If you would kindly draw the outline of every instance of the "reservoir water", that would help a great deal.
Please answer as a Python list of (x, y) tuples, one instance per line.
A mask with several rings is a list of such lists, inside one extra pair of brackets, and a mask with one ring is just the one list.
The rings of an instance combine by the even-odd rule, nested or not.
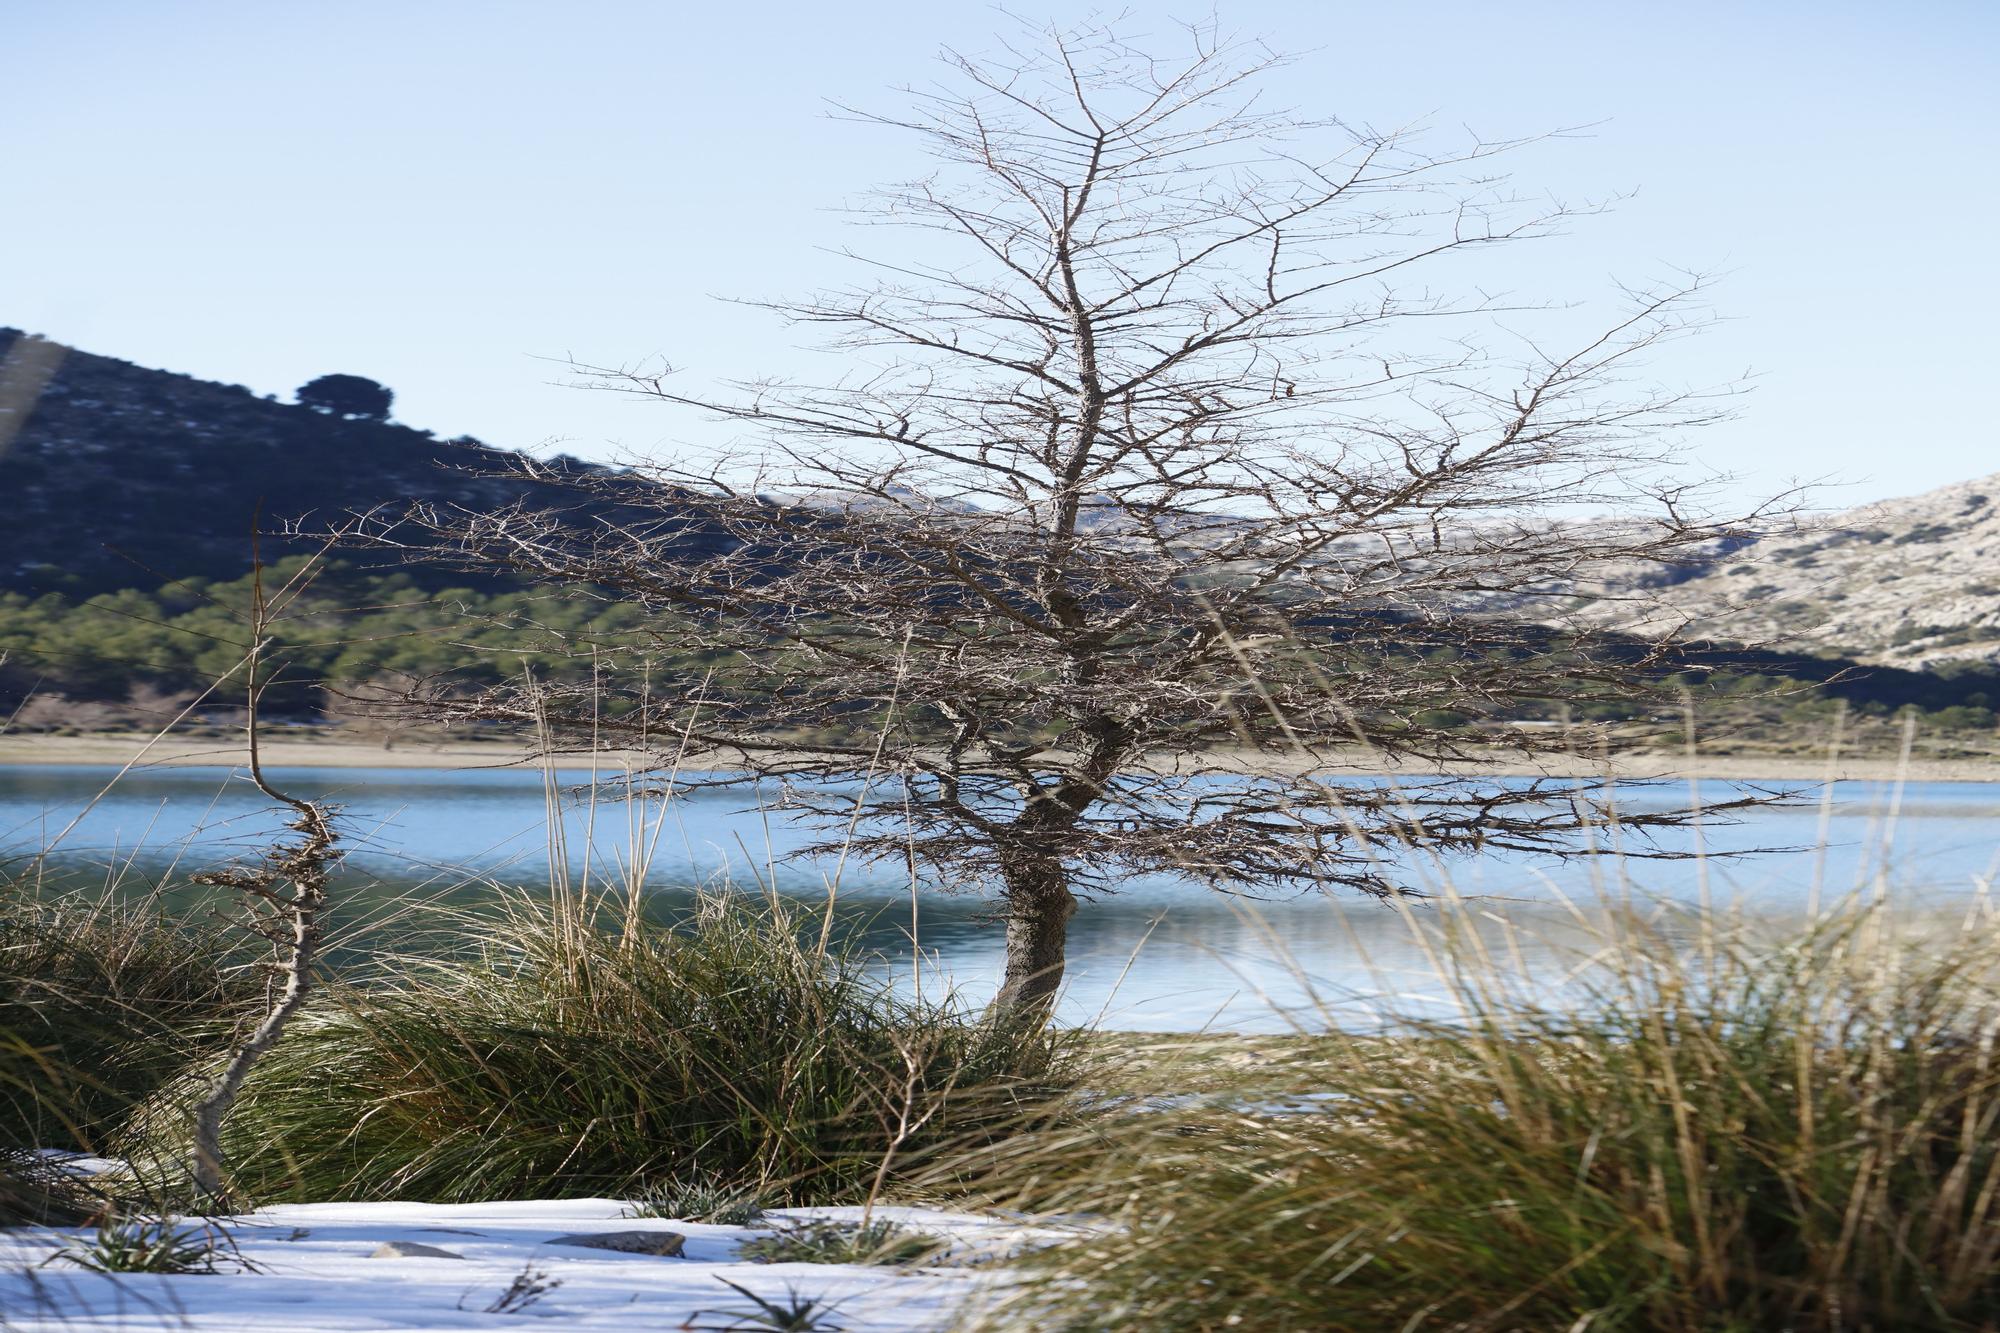
[[(351, 850), (342, 875), (349, 913), (393, 894), (482, 895), (496, 884), (547, 887), (553, 844), (575, 880), (588, 864), (593, 884), (624, 883), (638, 847), (648, 907), (670, 914), (702, 884), (838, 904), (842, 921), (898, 982), (984, 1000), (997, 982), (1001, 942), (990, 899), (913, 889), (902, 866), (807, 861), (791, 855), (808, 837), (743, 793), (682, 796), (666, 809), (580, 797), (588, 772), (561, 772), (562, 836), (552, 840), (540, 771), (298, 768), (280, 775), (295, 790), (341, 803)], [(1414, 884), (1461, 900), (1504, 941), (1510, 965), (1553, 993), (1573, 982), (1576, 951), (1589, 943), (1571, 905), (1628, 896), (1649, 906), (1714, 902), (1781, 929), (1857, 893), (1955, 930), (1980, 913), (2000, 848), (2000, 783), (1851, 783), (1662, 842), (1670, 850), (1706, 849), (1706, 861), (1598, 858), (1561, 864), (1502, 854), (1406, 867)], [(1141, 878), (1082, 906), (1073, 920), (1064, 1017), (1140, 1030), (1279, 1030), (1292, 1023), (1366, 1025), (1384, 1008), (1422, 1010), (1438, 987), (1410, 922), (1435, 908), (1380, 903), (1349, 893), (1232, 897), (1184, 880)], [(186, 767), (133, 770), (113, 784), (109, 767), (0, 765), (0, 856), (16, 859), (45, 850), (50, 864), (94, 879), (115, 872), (132, 888), (253, 853), (278, 830), (279, 816), (236, 770)], [(1686, 783), (1633, 791), (1627, 802), (1685, 803)], [(1707, 780), (1698, 794), (1712, 804), (1738, 788)]]

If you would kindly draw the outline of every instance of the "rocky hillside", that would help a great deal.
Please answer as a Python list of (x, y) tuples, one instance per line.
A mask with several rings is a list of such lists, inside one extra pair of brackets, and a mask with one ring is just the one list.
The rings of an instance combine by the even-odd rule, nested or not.
[[(1694, 577), (1655, 592), (1667, 614), (1686, 618), (1695, 637), (1848, 658), (1867, 663), (1931, 670), (1954, 663), (2000, 664), (2000, 473), (1916, 495), (1860, 507), (1809, 525), (1802, 532), (1763, 540), (1731, 552)], [(1619, 613), (1608, 607), (1600, 617), (1610, 623)], [(1664, 615), (1653, 615), (1646, 624), (1656, 628)]]

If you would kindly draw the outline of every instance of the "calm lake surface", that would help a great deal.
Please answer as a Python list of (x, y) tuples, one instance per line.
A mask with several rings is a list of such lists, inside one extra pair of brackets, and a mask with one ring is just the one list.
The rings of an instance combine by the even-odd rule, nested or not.
[[(1176, 879), (1143, 878), (1082, 907), (1073, 921), (1065, 1018), (1139, 1030), (1281, 1030), (1289, 1024), (1367, 1026), (1386, 1008), (1427, 1012), (1439, 990), (1403, 909), (1341, 894), (1234, 899)], [(1897, 911), (1955, 931), (1981, 903), (2000, 851), (2000, 784), (1916, 783), (1838, 783), (1823, 810), (1818, 792), (1699, 834), (1707, 850), (1785, 849), (1706, 861), (1709, 897), (1781, 929), (1850, 894), (1884, 894)], [(290, 788), (341, 803), (352, 848), (343, 877), (355, 902), (378, 902), (391, 893), (490, 894), (490, 882), (546, 887), (551, 848), (542, 774), (525, 770), (295, 769), (277, 775)], [(165, 768), (130, 772), (100, 798), (115, 770), (81, 766), (0, 766), (0, 853), (29, 855), (55, 841), (50, 862), (76, 870), (118, 867), (133, 886), (253, 853), (278, 830), (279, 818), (239, 773), (223, 768)], [(593, 877), (621, 878), (635, 841), (653, 843), (645, 884), (649, 905), (669, 914), (705, 882), (826, 902), (834, 865), (787, 858), (806, 835), (756, 808), (754, 794), (703, 794), (676, 800), (655, 832), (635, 830), (640, 808), (600, 800), (594, 815), (569, 796), (563, 829), (572, 876), (582, 869), (588, 829)], [(1696, 905), (1704, 878), (1694, 863), (1601, 859), (1564, 865), (1492, 855), (1411, 869), (1417, 881), (1473, 900), (1496, 947), (1508, 942), (1520, 974), (1553, 995), (1576, 983), (1573, 968), (1586, 935), (1564, 903), (1630, 893), (1648, 903)], [(911, 889), (901, 866), (840, 866), (837, 893), (843, 919), (901, 983), (984, 1000), (997, 984), (1001, 944), (989, 901)], [(1685, 783), (1634, 791), (1625, 802), (1684, 803)], [(1734, 786), (1709, 780), (1699, 790), (1708, 803), (1727, 798)], [(1695, 835), (1678, 832), (1671, 846), (1692, 848)], [(566, 784), (588, 783), (581, 771), (559, 775)], [(464, 885), (470, 871), (489, 885)]]

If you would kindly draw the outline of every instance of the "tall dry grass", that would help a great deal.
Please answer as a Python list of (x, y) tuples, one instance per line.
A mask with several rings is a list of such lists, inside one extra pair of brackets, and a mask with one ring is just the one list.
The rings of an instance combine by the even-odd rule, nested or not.
[(120, 885), (59, 888), (40, 875), (0, 876), (0, 1027), (16, 1040), (4, 1060), (18, 1076), (0, 1081), (0, 1136), (22, 1147), (98, 1149), (124, 1114), (200, 1056), (219, 1047), (264, 998), (254, 952), (218, 922), (177, 912), (159, 892), (129, 892)]
[(1083, 1124), (1028, 1136), (983, 1155), (989, 1196), (1040, 1211), (1094, 1218), (1072, 1241), (1027, 1260), (1025, 1278), (984, 1314), (984, 1329), (1114, 1330), (1569, 1331), (1872, 1333), (2000, 1327), (2000, 994), (1986, 917), (1954, 943), (1908, 939), (1879, 907), (1840, 914), (1792, 940), (1713, 914), (1670, 928), (1657, 917), (1617, 910), (1600, 917), (1582, 1002), (1554, 1006), (1514, 968), (1474, 939), (1468, 904), (1419, 923), (1457, 1017), (1407, 1020), (1393, 1038), (1322, 1038), (1289, 1066), (1285, 1096), (1245, 1074), (1225, 1094), (1168, 1103), (1139, 1099)]
[[(1073, 1080), (1074, 1037), (997, 1023), (959, 1005), (901, 999), (857, 957), (816, 947), (819, 919), (776, 902), (718, 893), (679, 923), (650, 924), (583, 898), (511, 895), (501, 911), (462, 918), (475, 948), (454, 959), (410, 959), (401, 979), (337, 993), (306, 1011), (246, 1080), (223, 1140), (239, 1192), (258, 1201), (356, 1199), (477, 1200), (643, 1194), (670, 1179), (720, 1181), (793, 1203), (870, 1200), (952, 1146), (1012, 1133)], [(185, 1159), (179, 1103), (170, 1092), (159, 1097), (122, 1146), (162, 1186)]]

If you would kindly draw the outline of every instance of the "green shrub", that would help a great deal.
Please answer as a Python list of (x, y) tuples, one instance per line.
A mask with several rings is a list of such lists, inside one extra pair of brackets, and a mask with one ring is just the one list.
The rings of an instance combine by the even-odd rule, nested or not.
[(1938, 710), (1930, 716), (1931, 725), (1944, 730), (1958, 730), (1991, 731), (2000, 720), (1991, 708), (1966, 705), (1957, 705)]
[(1710, 938), (1701, 946), (1630, 924), (1602, 942), (1626, 970), (1578, 1016), (1509, 1000), (1495, 970), (1457, 954), (1458, 995), (1472, 1022), (1417, 1027), (1406, 1041), (1336, 1041), (1314, 1048), (1325, 1098), (1283, 1115), (1253, 1087), (1178, 1109), (1137, 1111), (1012, 1147), (994, 1168), (1025, 1203), (1101, 1215), (1102, 1224), (1029, 1260), (1029, 1279), (1003, 1298), (988, 1327), (1063, 1330), (1406, 1330), (1626, 1330), (1632, 1333), (1971, 1333), (2000, 1325), (2000, 1006), (1977, 952), (1923, 967), (1873, 940), (1865, 922), (1781, 950)]
[[(503, 915), (476, 926), (485, 946), (479, 961), (420, 964), (398, 985), (347, 993), (302, 1015), (246, 1082), (223, 1141), (240, 1192), (262, 1200), (406, 1199), (451, 1202), (543, 1197), (632, 1196), (684, 1176), (801, 1204), (858, 1199), (945, 1144), (1010, 1132), (1066, 1077), (1070, 1038), (989, 1023), (955, 1008), (900, 1000), (850, 956), (822, 954), (799, 939), (818, 931), (778, 908), (715, 895), (675, 928), (606, 920), (573, 903), (541, 904), (516, 897)], [(127, 1147), (157, 1175), (184, 1155), (173, 1097), (162, 1097)]]

